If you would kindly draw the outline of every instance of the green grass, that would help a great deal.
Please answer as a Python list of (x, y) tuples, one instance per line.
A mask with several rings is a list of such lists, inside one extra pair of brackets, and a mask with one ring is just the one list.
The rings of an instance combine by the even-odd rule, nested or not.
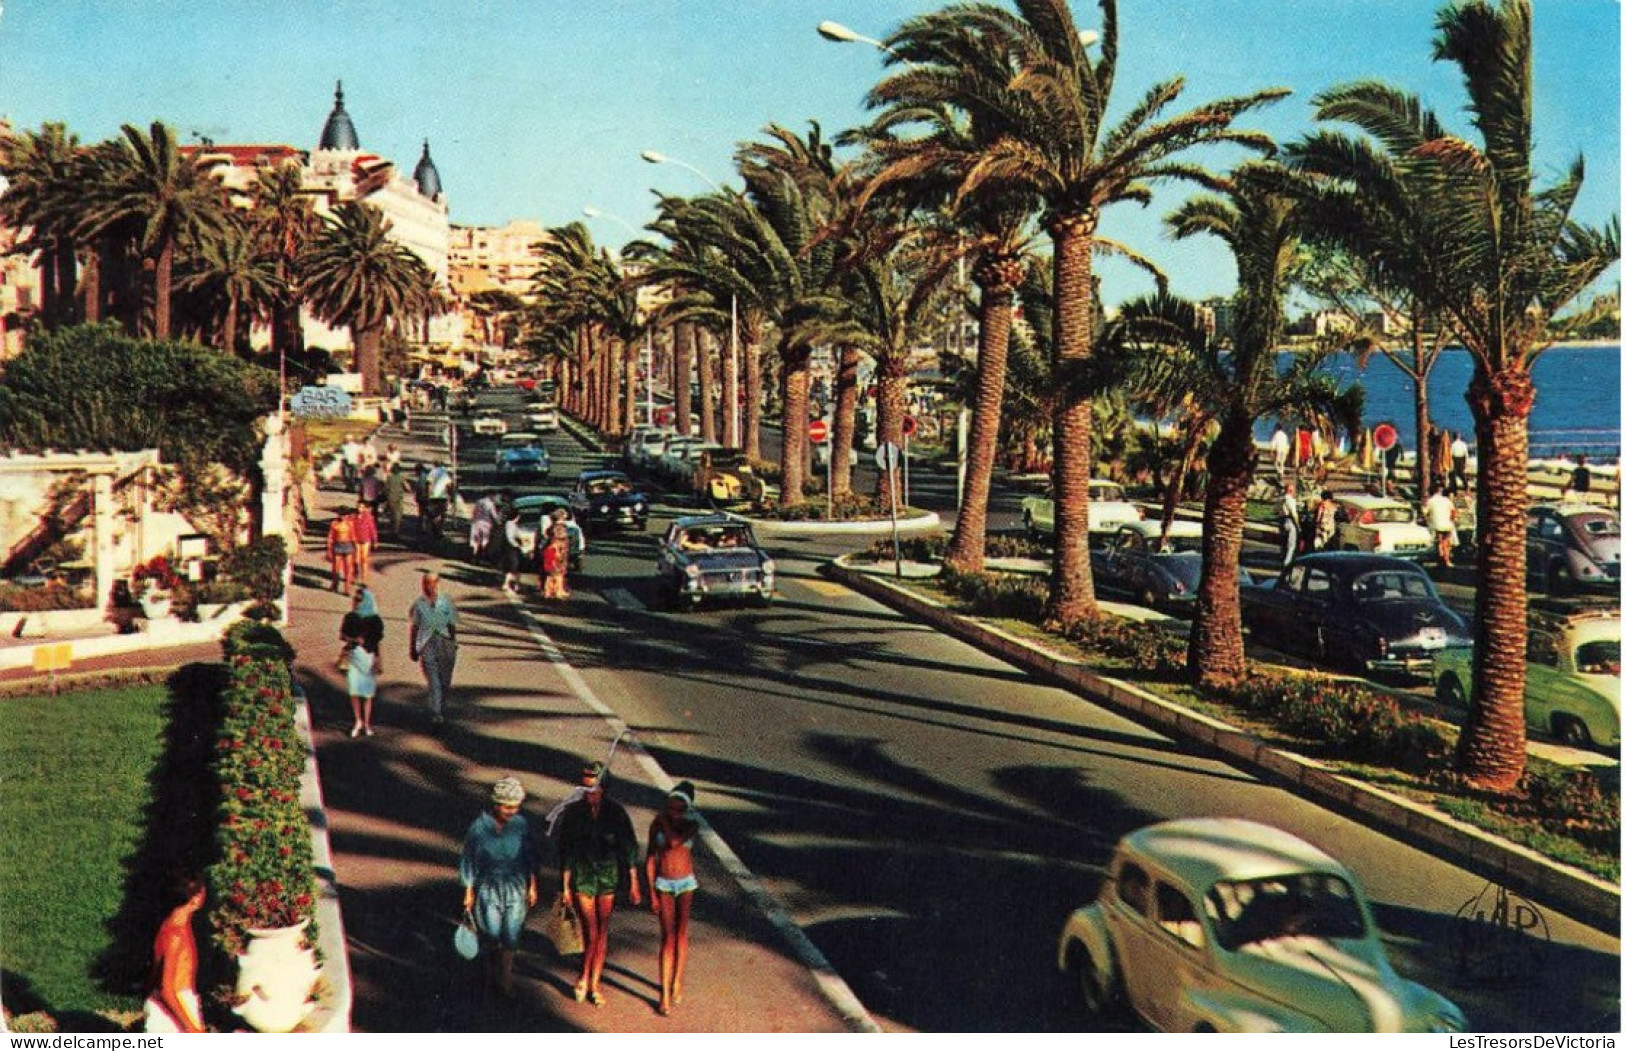
[(153, 685), (50, 696), (17, 697), (0, 701), (0, 965), (7, 973), (8, 995), (38, 1000), (51, 1014), (135, 1010), (140, 1003), (132, 997), (106, 993), (91, 975), (96, 962), (111, 943), (108, 923), (121, 908), (127, 877), (124, 865), (141, 844), (151, 792), (149, 778), (162, 753), (168, 689)]

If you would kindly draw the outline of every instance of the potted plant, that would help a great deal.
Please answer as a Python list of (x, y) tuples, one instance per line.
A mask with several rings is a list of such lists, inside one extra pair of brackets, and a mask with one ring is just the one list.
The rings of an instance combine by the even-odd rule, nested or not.
[(137, 566), (133, 572), (131, 589), (148, 621), (170, 616), (173, 592), (181, 580), (165, 556), (159, 555)]

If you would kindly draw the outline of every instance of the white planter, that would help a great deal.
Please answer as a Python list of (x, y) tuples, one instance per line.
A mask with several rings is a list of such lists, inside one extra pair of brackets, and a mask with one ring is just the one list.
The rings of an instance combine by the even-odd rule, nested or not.
[(149, 591), (143, 595), (139, 601), (144, 615), (148, 620), (162, 619), (169, 616), (171, 612), (171, 597), (165, 593), (157, 593)]
[(308, 920), (290, 927), (262, 930), (250, 930), (247, 951), (238, 957), (237, 999), (241, 1002), (233, 1010), (253, 1028), (262, 1033), (291, 1033), (316, 1007), (311, 997), (320, 973), (313, 950), (305, 946), (304, 935)]

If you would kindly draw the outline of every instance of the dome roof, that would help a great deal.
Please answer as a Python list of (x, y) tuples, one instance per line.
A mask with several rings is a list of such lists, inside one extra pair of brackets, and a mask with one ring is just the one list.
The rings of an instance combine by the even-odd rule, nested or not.
[(421, 157), (412, 175), (422, 195), (431, 199), (437, 199), (443, 193), (439, 174), (430, 155), (428, 141), (425, 139)]
[(344, 108), (342, 86), (341, 80), (336, 87), (334, 109), (328, 117), (320, 138), (319, 149), (326, 150), (355, 151), (361, 149), (353, 123)]

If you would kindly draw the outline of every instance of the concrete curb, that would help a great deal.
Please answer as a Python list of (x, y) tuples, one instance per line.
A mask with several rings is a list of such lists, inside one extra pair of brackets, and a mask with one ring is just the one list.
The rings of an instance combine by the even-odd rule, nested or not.
[(1276, 748), (1219, 720), (1179, 706), (1131, 685), (1096, 673), (1087, 666), (978, 621), (951, 612), (941, 604), (912, 594), (872, 574), (851, 569), (843, 556), (820, 568), (839, 582), (1029, 672), (1059, 682), (1088, 699), (1145, 722), (1161, 732), (1200, 743), (1246, 765), (1270, 773), (1306, 797), (1361, 816), (1376, 827), (1499, 882), (1516, 892), (1555, 908), (1602, 931), (1618, 931), (1620, 923), (1620, 887), (1403, 798), (1345, 776), (1318, 761)]
[[(785, 521), (750, 517), (729, 512), (729, 516), (750, 523), (758, 535), (767, 537), (821, 535), (889, 535), (892, 527), (889, 519), (877, 521)], [(896, 529), (900, 535), (931, 531), (941, 527), (941, 518), (934, 512), (927, 512), (923, 517), (899, 519)]]
[(337, 878), (335, 873), (328, 831), (329, 826), (320, 781), (316, 750), (307, 696), (302, 686), (296, 683), (292, 688), (296, 703), (296, 723), (307, 750), (307, 760), (300, 782), (300, 803), (310, 823), (313, 858), (318, 884), (315, 910), (318, 929), (317, 943), (322, 959), (318, 1006), (299, 1028), (299, 1032), (351, 1033), (353, 988)]
[(602, 453), (606, 451), (606, 447), (600, 437), (589, 427), (575, 418), (566, 414), (561, 409), (560, 416), (560, 426), (583, 445), (593, 452)]

